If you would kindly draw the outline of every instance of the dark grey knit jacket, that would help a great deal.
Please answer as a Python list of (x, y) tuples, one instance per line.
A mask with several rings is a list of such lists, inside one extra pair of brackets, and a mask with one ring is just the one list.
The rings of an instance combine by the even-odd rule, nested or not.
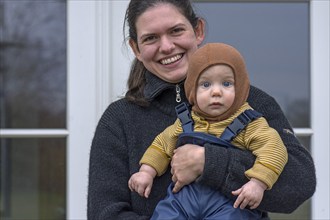
[[(145, 90), (145, 96), (152, 104), (148, 107), (141, 107), (122, 99), (110, 104), (99, 121), (91, 147), (90, 158), (88, 196), (88, 220), (105, 219), (109, 220), (116, 219), (129, 219), (136, 220), (149, 218), (159, 200), (165, 197), (167, 187), (171, 181), (170, 168), (163, 176), (155, 178), (150, 197), (146, 199), (128, 189), (128, 180), (131, 175), (139, 170), (139, 161), (144, 152), (158, 133), (174, 122), (176, 118), (175, 107), (177, 105), (175, 85), (166, 83), (151, 74), (147, 74), (147, 84)], [(289, 156), (288, 162), (278, 180), (270, 191), (266, 191), (259, 209), (268, 212), (274, 212), (289, 213), (293, 211), (314, 193), (316, 185), (315, 169), (313, 161), (309, 153), (297, 140), (293, 134), (291, 127), (275, 100), (264, 92), (254, 87), (251, 87), (248, 101), (253, 108), (263, 114), (270, 125), (278, 131), (287, 148)], [(243, 173), (252, 166), (255, 158), (250, 152), (232, 148), (223, 148), (206, 144), (205, 149), (205, 165), (203, 174), (197, 179), (200, 183), (208, 185), (229, 197), (234, 199), (230, 192), (246, 184), (248, 180)], [(181, 98), (186, 101), (183, 90), (181, 83)]]

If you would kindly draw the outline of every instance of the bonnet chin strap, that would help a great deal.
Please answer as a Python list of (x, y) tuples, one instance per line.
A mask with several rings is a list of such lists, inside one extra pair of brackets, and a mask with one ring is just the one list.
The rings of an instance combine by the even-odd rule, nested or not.
[[(249, 123), (254, 120), (262, 116), (262, 114), (252, 109), (248, 109), (235, 118), (231, 124), (227, 126), (227, 127), (224, 131), (220, 137), (220, 139), (225, 140), (223, 141), (231, 142)], [(175, 107), (175, 108), (177, 115), (181, 122), (184, 134), (185, 133), (190, 133), (194, 131), (193, 127), (194, 123), (191, 117), (190, 111), (186, 103), (184, 102)]]

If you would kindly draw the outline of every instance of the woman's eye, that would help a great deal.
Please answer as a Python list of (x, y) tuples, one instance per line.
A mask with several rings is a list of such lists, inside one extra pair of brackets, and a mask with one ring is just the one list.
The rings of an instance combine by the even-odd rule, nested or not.
[(176, 28), (172, 30), (172, 33), (177, 34), (181, 33), (184, 29), (182, 28)]
[(155, 41), (157, 39), (156, 36), (147, 36), (149, 37), (145, 37), (142, 41), (144, 43), (149, 43)]
[(233, 83), (231, 82), (225, 82), (222, 84), (226, 87), (229, 87), (233, 85)]

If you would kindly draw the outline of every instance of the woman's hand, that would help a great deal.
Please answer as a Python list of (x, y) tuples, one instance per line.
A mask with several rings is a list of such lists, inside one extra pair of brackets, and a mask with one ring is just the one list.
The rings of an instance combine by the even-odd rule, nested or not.
[(191, 183), (195, 181), (202, 173), (204, 168), (205, 160), (205, 151), (204, 147), (199, 146), (190, 144), (186, 144), (174, 150), (174, 154), (172, 158), (171, 165), (172, 180), (175, 184), (173, 189), (173, 193), (178, 192), (182, 187)]

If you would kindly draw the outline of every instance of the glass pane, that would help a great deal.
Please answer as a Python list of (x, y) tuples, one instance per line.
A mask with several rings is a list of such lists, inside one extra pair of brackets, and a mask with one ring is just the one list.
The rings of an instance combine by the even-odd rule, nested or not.
[(311, 198), (304, 203), (296, 210), (291, 214), (286, 214), (270, 213), (269, 215), (271, 220), (311, 220), (311, 214), (310, 210), (311, 204)]
[(53, 219), (65, 219), (66, 213), (66, 139), (48, 139), (1, 139), (1, 149), (0, 153), (1, 163), (1, 174), (0, 178), (1, 186), (1, 196), (0, 200), (1, 208), (1, 219)]
[(310, 49), (309, 44), (310, 40), (309, 7), (309, 1), (295, 2), (261, 2), (263, 1), (241, 2), (216, 1), (210, 2), (195, 1), (195, 5), (198, 13), (201, 17), (205, 18), (207, 22), (207, 27), (206, 42), (224, 42), (235, 46), (242, 54), (245, 58), (252, 85), (259, 87), (276, 98), (291, 123), (293, 127), (310, 127)]
[[(270, 213), (270, 216), (271, 220), (298, 220), (296, 219), (303, 220), (310, 220), (311, 218), (311, 199), (309, 199), (304, 203), (296, 210), (293, 213), (289, 214)], [(311, 147), (311, 138), (309, 137), (304, 136), (302, 137), (298, 137), (299, 140), (302, 144), (304, 146), (310, 151)]]
[(37, 1), (33, 0), (21, 0), (19, 1), (0, 1), (0, 101), (0, 107), (1, 117), (0, 128), (66, 128), (66, 52), (66, 1), (62, 0)]
[(308, 136), (298, 136), (298, 139), (303, 146), (306, 147), (309, 152), (311, 152), (311, 146), (310, 141), (311, 143), (311, 138)]

